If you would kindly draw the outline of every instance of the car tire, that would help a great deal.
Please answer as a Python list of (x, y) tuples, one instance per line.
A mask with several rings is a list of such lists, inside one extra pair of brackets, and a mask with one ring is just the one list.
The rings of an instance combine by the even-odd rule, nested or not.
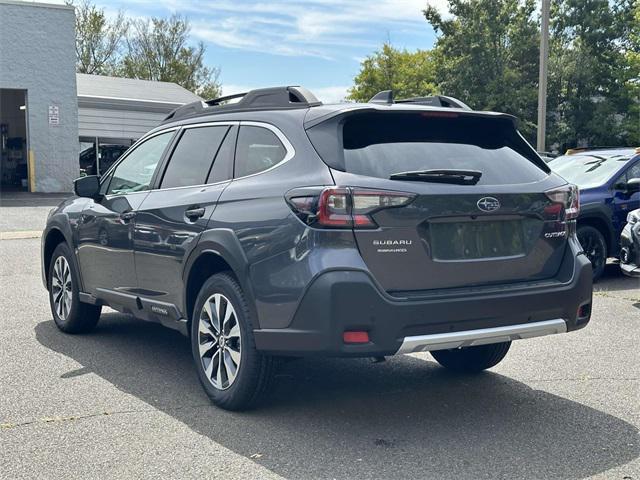
[(593, 274), (593, 281), (596, 281), (603, 275), (606, 264), (607, 256), (607, 251), (605, 239), (601, 232), (597, 229), (589, 225), (583, 225), (577, 227), (577, 237), (582, 247), (585, 254), (592, 264)]
[(222, 273), (211, 276), (203, 285), (196, 300), (191, 321), (190, 336), (192, 351), (199, 379), (206, 393), (214, 404), (226, 410), (244, 410), (254, 406), (265, 397), (273, 381), (276, 365), (275, 357), (264, 355), (256, 350), (253, 334), (254, 323), (249, 304), (242, 289), (233, 275), (229, 273)]
[(433, 357), (441, 366), (454, 371), (462, 373), (477, 373), (497, 365), (506, 355), (512, 342), (503, 342), (494, 344), (467, 347), (456, 349), (442, 350), (430, 352)]
[(73, 261), (73, 254), (66, 243), (61, 243), (55, 248), (50, 261), (47, 282), (51, 309), (55, 323), (60, 330), (70, 334), (87, 333), (95, 328), (99, 320), (102, 307), (81, 302), (79, 298), (79, 276)]

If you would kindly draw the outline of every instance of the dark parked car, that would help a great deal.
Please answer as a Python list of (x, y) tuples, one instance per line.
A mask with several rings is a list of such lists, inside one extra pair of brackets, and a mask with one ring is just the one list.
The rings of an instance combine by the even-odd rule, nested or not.
[(43, 235), (42, 268), (55, 322), (66, 333), (86, 332), (96, 326), (103, 305), (179, 330), (190, 338), (195, 366), (204, 389), (216, 405), (230, 409), (245, 408), (260, 399), (271, 381), (278, 356), (378, 357), (429, 350), (440, 364), (455, 371), (478, 372), (502, 361), (513, 340), (576, 330), (590, 322), (593, 272), (575, 236), (575, 220), (579, 210), (577, 188), (552, 172), (516, 130), (513, 116), (473, 111), (451, 98), (433, 97), (394, 102), (389, 92), (363, 104), (322, 105), (310, 92), (297, 86), (250, 91), (238, 103), (221, 105), (227, 98), (180, 107), (128, 151), (102, 178), (87, 176), (75, 181), (76, 195), (51, 212)]
[(603, 274), (607, 257), (618, 257), (620, 248), (619, 239), (629, 211), (640, 207), (640, 184), (631, 180), (640, 178), (640, 156), (635, 149), (615, 149), (578, 150), (573, 153), (556, 158), (548, 164), (552, 170), (578, 186), (580, 190), (581, 211), (577, 221), (577, 236), (593, 266), (594, 281)]
[(621, 244), (620, 261), (621, 270), (624, 274), (635, 277), (640, 277), (640, 208), (629, 213), (627, 217), (627, 222), (622, 232), (620, 240)]

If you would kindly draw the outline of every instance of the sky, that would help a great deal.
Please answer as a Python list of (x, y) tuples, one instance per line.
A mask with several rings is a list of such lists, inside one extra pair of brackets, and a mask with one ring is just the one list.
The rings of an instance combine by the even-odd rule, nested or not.
[[(129, 17), (169, 16), (174, 13), (188, 17), (192, 26), (191, 35), (193, 42), (202, 41), (206, 47), (206, 65), (220, 67), (220, 78), (224, 94), (238, 93), (249, 89), (281, 85), (303, 85), (325, 102), (334, 102), (343, 99), (359, 70), (360, 62), (388, 40), (396, 47), (414, 50), (432, 48), (436, 35), (421, 13), (428, 2), (444, 12), (446, 0), (315, 0), (304, 1), (284, 0), (220, 0), (216, 1), (174, 0), (94, 0), (95, 4), (113, 16), (120, 8)], [(48, 0), (60, 4), (62, 0)]]

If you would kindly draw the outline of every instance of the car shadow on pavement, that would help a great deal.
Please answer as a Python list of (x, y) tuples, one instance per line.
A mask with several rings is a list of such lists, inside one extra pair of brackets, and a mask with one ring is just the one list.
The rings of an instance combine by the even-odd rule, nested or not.
[[(623, 420), (584, 405), (530, 387), (499, 374), (487, 372), (474, 377), (453, 375), (431, 363), (411, 356), (396, 357), (379, 364), (369, 360), (301, 359), (282, 364), (274, 392), (262, 407), (246, 413), (225, 412), (212, 406), (202, 391), (193, 368), (188, 340), (173, 331), (119, 314), (105, 314), (92, 335), (70, 336), (59, 332), (51, 320), (36, 325), (36, 338), (43, 346), (77, 361), (82, 367), (62, 375), (61, 381), (70, 381), (79, 374), (94, 373), (120, 389), (175, 418), (197, 432), (242, 455), (249, 457), (276, 473), (291, 478), (584, 478), (627, 463), (640, 456), (636, 428)], [(179, 452), (186, 455), (200, 455), (196, 452)]]

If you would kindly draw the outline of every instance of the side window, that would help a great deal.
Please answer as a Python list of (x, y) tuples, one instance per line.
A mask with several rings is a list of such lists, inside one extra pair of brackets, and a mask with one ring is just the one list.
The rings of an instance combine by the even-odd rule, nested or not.
[(241, 126), (239, 132), (236, 150), (234, 176), (236, 178), (260, 172), (268, 169), (280, 163), (286, 157), (286, 150), (276, 135), (271, 131), (263, 127), (249, 126)]
[(207, 127), (187, 128), (182, 135), (170, 159), (159, 188), (167, 188), (194, 185), (200, 185), (205, 183), (215, 157), (229, 129), (229, 126), (211, 126)]
[(640, 178), (640, 161), (638, 161), (632, 166), (628, 169), (626, 173), (626, 177), (624, 180), (628, 181), (635, 178)]
[(104, 176), (100, 178), (101, 182), (100, 193), (100, 195), (106, 195), (113, 177), (113, 172), (114, 171), (110, 172), (108, 176), (104, 177)]
[(113, 172), (106, 194), (111, 195), (125, 194), (147, 190), (149, 187), (151, 180), (164, 151), (174, 135), (173, 131), (154, 136), (138, 146), (117, 165)]
[(632, 165), (617, 178), (613, 184), (616, 189), (624, 190), (626, 186), (624, 186), (627, 182), (633, 178), (640, 178), (640, 161)]
[(207, 179), (207, 184), (230, 180), (233, 176), (233, 165), (236, 142), (238, 130), (238, 126), (232, 126), (226, 135), (223, 142), (218, 151), (212, 168)]

